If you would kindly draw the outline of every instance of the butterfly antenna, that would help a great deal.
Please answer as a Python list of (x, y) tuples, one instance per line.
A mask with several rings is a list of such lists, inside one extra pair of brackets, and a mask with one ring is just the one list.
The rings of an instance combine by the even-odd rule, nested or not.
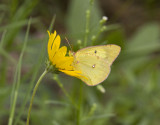
[(73, 50), (67, 38), (65, 37), (66, 40), (72, 52), (72, 50)]

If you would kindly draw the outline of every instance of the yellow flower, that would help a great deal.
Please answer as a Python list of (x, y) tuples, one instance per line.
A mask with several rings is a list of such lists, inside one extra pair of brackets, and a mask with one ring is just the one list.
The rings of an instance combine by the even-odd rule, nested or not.
[(60, 47), (60, 45), (61, 39), (59, 35), (56, 36), (56, 31), (53, 32), (55, 33), (49, 33), (51, 32), (47, 31), (49, 35), (48, 46), (48, 53), (49, 59), (53, 66), (55, 66), (55, 68), (64, 73), (68, 75), (73, 76), (79, 78), (84, 77), (81, 75), (81, 71), (75, 71), (73, 66), (72, 65), (74, 59), (73, 56), (69, 55), (70, 56), (66, 56), (67, 52), (67, 47), (65, 46)]

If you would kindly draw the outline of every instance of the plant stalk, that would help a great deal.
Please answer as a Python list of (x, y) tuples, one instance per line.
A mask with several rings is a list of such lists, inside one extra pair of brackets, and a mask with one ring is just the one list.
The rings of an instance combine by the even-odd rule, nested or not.
[(35, 95), (38, 87), (40, 83), (43, 78), (47, 73), (49, 71), (45, 70), (39, 78), (33, 90), (33, 91), (31, 99), (28, 113), (26, 125), (29, 125), (30, 115), (31, 111), (34, 98)]

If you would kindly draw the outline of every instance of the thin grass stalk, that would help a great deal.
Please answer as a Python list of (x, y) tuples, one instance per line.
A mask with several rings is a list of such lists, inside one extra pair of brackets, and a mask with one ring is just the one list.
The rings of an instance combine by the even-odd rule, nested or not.
[[(20, 84), (21, 70), (22, 60), (26, 46), (27, 44), (29, 32), (31, 22), (31, 18), (30, 20), (29, 18), (28, 25), (26, 33), (24, 42), (21, 54), (20, 53), (20, 57), (17, 65), (17, 79), (16, 80), (17, 84), (16, 84), (14, 93), (13, 102), (11, 106), (11, 110), (9, 119), (8, 124), (8, 125), (12, 125), (13, 123), (14, 116), (15, 112), (16, 105), (18, 94)], [(12, 95), (11, 96), (12, 98)]]

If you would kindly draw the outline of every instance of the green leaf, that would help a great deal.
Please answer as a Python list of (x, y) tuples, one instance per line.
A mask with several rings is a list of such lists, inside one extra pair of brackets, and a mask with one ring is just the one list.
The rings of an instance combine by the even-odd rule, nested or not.
[(160, 46), (159, 39), (160, 33), (160, 29), (158, 23), (148, 23), (150, 24), (146, 24), (139, 29), (132, 38), (132, 39), (129, 40), (127, 45), (126, 48), (127, 52), (139, 54), (142, 53), (146, 53), (146, 54), (154, 51), (159, 50)]

